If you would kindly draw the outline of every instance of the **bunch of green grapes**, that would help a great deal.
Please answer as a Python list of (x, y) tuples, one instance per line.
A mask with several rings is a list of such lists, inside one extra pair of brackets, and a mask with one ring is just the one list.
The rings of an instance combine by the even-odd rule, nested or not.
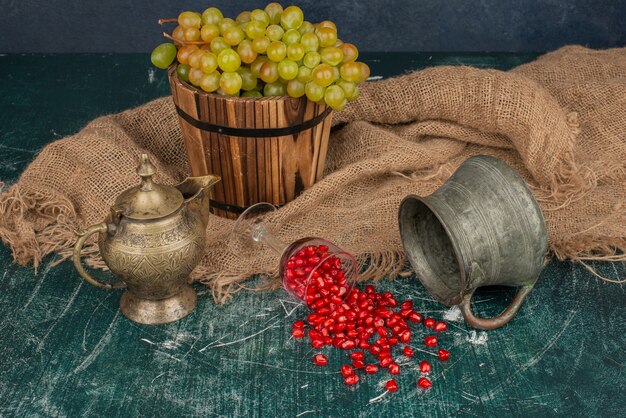
[(165, 70), (177, 60), (177, 73), (179, 78), (207, 92), (233, 96), (254, 97), (289, 95), (296, 98), (305, 96), (312, 101), (326, 104), (335, 110), (343, 110), (348, 102), (357, 99), (359, 95), (358, 85), (369, 77), (370, 71), (368, 65), (357, 61), (359, 51), (352, 43), (345, 43), (338, 38), (336, 25), (328, 20), (315, 24), (305, 21), (302, 10), (296, 6), (283, 7), (277, 3), (270, 3), (265, 8), (242, 12), (235, 19), (225, 18), (219, 9), (212, 7), (207, 9), (201, 14), (189, 11), (182, 12), (177, 19), (178, 25), (169, 37), (175, 42), (160, 44), (151, 54), (152, 64)]

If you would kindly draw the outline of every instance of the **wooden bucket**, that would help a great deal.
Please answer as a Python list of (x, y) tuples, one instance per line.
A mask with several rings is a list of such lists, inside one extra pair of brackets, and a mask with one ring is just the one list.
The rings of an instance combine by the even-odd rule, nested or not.
[(192, 176), (211, 174), (219, 175), (222, 180), (214, 186), (211, 207), (213, 213), (223, 217), (234, 219), (249, 206), (259, 202), (269, 202), (279, 207), (291, 201), (321, 178), (324, 168), (332, 117), (329, 107), (309, 101), (304, 97), (298, 99), (289, 97), (240, 98), (202, 92), (178, 78), (174, 66), (168, 71), (174, 102), (178, 113)]

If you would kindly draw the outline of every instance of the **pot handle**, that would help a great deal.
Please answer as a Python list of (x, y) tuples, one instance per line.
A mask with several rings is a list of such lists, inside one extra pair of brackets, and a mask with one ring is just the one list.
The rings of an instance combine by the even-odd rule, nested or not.
[[(493, 318), (479, 318), (474, 315), (471, 306), (471, 299), (474, 293), (475, 289), (464, 296), (459, 306), (465, 320), (467, 324), (475, 328), (485, 330), (492, 330), (503, 326), (509, 322), (515, 315), (517, 313), (523, 302), (533, 288), (534, 287), (534, 283), (532, 284), (523, 286), (519, 291), (509, 306), (499, 315)], [(480, 269), (477, 263), (472, 263), (470, 273), (470, 277), (476, 268)]]
[(108, 290), (125, 288), (127, 286), (122, 282), (112, 284), (106, 283), (96, 279), (86, 272), (81, 263), (80, 257), (82, 248), (86, 240), (94, 233), (103, 233), (107, 232), (108, 228), (106, 223), (102, 223), (93, 225), (84, 230), (75, 232), (79, 238), (75, 245), (73, 253), (73, 262), (75, 267), (78, 272), (86, 281), (95, 286)]

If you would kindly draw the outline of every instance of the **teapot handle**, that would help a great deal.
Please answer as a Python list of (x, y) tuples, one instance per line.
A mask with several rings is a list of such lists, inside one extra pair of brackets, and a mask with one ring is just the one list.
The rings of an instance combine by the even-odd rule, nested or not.
[[(479, 318), (474, 315), (471, 306), (471, 299), (474, 293), (475, 289), (464, 296), (459, 306), (465, 320), (467, 324), (475, 328), (485, 330), (492, 330), (503, 326), (509, 322), (515, 315), (517, 313), (523, 302), (533, 288), (535, 283), (528, 285), (524, 285), (519, 291), (509, 306), (499, 315), (493, 318)], [(472, 263), (470, 271), (470, 277), (480, 266), (476, 263)]]
[(82, 248), (86, 240), (94, 233), (103, 233), (107, 232), (108, 228), (106, 223), (102, 223), (93, 225), (84, 230), (75, 232), (79, 238), (75, 245), (73, 253), (73, 262), (76, 269), (81, 276), (88, 282), (93, 285), (107, 290), (124, 288), (127, 286), (122, 282), (112, 284), (106, 283), (96, 279), (86, 272), (81, 263), (80, 257)]

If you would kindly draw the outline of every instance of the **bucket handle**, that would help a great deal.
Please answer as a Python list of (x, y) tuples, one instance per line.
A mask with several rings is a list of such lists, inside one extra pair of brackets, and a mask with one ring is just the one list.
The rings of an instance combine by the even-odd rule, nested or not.
[(84, 244), (88, 237), (95, 233), (107, 233), (108, 228), (106, 223), (101, 223), (99, 224), (93, 225), (86, 229), (81, 231), (77, 231), (76, 234), (79, 238), (75, 245), (73, 253), (73, 262), (76, 269), (81, 276), (88, 282), (93, 285), (107, 290), (124, 288), (127, 286), (122, 282), (112, 284), (106, 283), (94, 278), (88, 273), (85, 270), (81, 263), (81, 251)]
[[(479, 318), (474, 315), (471, 306), (471, 299), (476, 289), (473, 289), (463, 297), (463, 299), (459, 305), (460, 309), (467, 324), (475, 328), (485, 330), (492, 330), (503, 326), (509, 322), (517, 313), (523, 302), (533, 288), (535, 283), (523, 286), (519, 291), (509, 306), (499, 315), (493, 318)], [(469, 283), (473, 282), (471, 279), (477, 270), (482, 270), (477, 263), (472, 262), (469, 275)]]

